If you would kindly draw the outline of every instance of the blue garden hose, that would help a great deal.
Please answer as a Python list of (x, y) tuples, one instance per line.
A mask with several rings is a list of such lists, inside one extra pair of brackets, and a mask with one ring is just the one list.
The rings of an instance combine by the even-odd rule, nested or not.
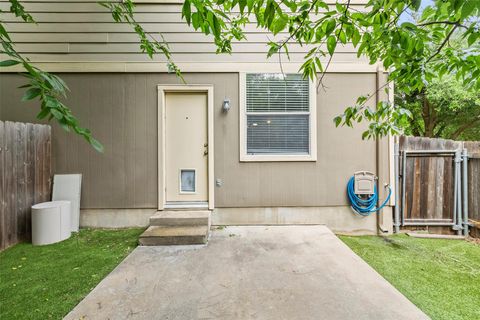
[(380, 207), (376, 208), (376, 204), (378, 201), (378, 193), (376, 185), (374, 187), (374, 193), (368, 197), (362, 198), (355, 194), (354, 189), (354, 177), (352, 176), (349, 181), (347, 185), (347, 194), (353, 210), (359, 214), (363, 216), (368, 216), (372, 213), (380, 210), (386, 205), (390, 198), (392, 191), (389, 185), (389, 192), (387, 197)]

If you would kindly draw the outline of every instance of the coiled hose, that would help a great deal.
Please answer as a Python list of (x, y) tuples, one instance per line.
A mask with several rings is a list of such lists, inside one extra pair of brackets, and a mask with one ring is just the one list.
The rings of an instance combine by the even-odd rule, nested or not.
[(354, 193), (354, 176), (352, 176), (349, 181), (347, 185), (347, 194), (353, 210), (360, 215), (364, 216), (368, 216), (372, 213), (380, 210), (386, 205), (390, 198), (392, 191), (389, 185), (389, 192), (387, 197), (380, 207), (376, 208), (376, 204), (378, 201), (378, 193), (376, 185), (374, 187), (374, 193), (367, 197), (363, 198)]

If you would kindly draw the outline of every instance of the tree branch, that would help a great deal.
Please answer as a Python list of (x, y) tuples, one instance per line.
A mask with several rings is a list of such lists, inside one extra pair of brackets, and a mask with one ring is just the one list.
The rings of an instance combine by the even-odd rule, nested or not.
[(437, 24), (456, 25), (454, 26), (461, 27), (467, 29), (468, 29), (468, 27), (459, 23), (459, 20), (455, 21), (433, 21), (417, 24), (417, 27), (432, 25)]
[[(298, 26), (290, 35), (288, 38), (281, 42), (281, 43), (279, 46), (279, 50), (285, 46), (298, 32), (304, 25), (307, 19), (302, 19), (301, 23)], [(319, 0), (314, 0), (311, 5), (311, 6), (308, 11), (307, 17), (309, 17), (312, 11), (316, 4)]]
[(456, 130), (452, 133), (451, 138), (454, 140), (458, 138), (458, 136), (466, 130), (473, 127), (479, 122), (480, 122), (480, 116), (477, 117), (477, 118), (470, 122), (468, 122), (461, 126)]
[(438, 55), (449, 40), (453, 33), (456, 29), (459, 26), (455, 25), (454, 26), (447, 35), (443, 42), (441, 44), (437, 49), (435, 53), (429, 57), (425, 63), (426, 64), (428, 64), (432, 59)]

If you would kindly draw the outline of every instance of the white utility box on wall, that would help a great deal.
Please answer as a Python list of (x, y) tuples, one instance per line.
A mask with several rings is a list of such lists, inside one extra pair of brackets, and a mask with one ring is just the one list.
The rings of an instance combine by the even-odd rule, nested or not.
[(354, 190), (355, 194), (360, 195), (370, 195), (375, 193), (375, 176), (372, 172), (364, 171), (358, 171), (360, 172), (355, 172), (354, 177)]

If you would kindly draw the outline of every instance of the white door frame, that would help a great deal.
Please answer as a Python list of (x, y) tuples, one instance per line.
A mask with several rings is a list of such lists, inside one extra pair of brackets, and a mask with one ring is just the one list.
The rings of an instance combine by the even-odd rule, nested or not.
[(163, 210), (165, 206), (166, 200), (165, 188), (166, 184), (166, 177), (165, 173), (166, 169), (165, 153), (166, 121), (165, 106), (166, 108), (165, 99), (166, 93), (173, 92), (202, 92), (207, 94), (207, 119), (208, 151), (208, 208), (212, 210), (214, 207), (214, 128), (213, 121), (214, 117), (213, 110), (213, 85), (157, 85), (158, 93), (158, 209)]

